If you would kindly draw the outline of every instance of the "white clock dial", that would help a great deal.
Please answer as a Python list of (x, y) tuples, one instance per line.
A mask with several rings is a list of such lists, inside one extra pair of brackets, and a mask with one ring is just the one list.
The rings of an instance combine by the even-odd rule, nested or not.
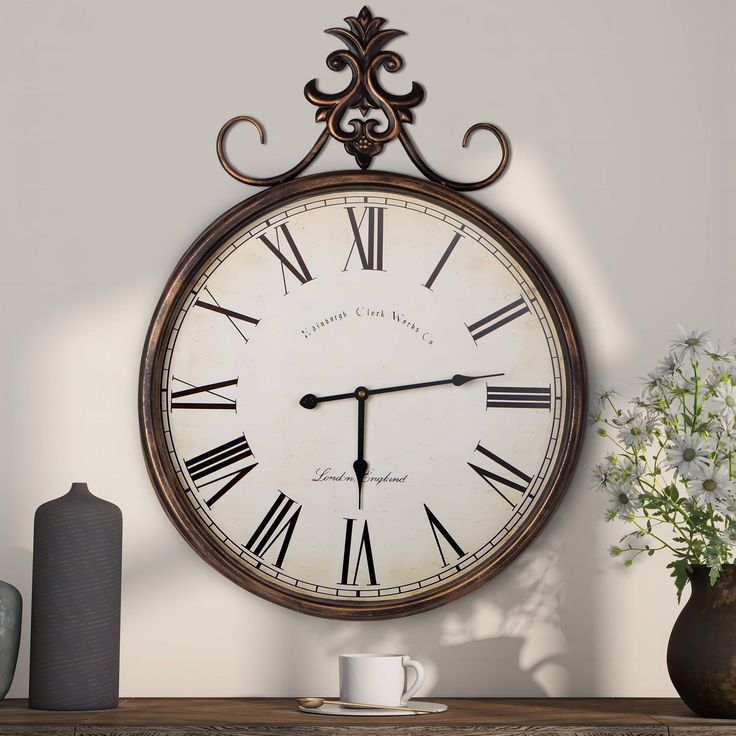
[(419, 598), (435, 606), (447, 589), (475, 585), (495, 562), (516, 554), (545, 517), (552, 492), (560, 493), (562, 456), (569, 451), (570, 412), (576, 412), (569, 340), (560, 323), (560, 304), (541, 291), (538, 276), (505, 236), (446, 203), (397, 186), (317, 186), (263, 208), (199, 250), (187, 265), (191, 274), (176, 303), (167, 301), (168, 327), (161, 330), (158, 366), (151, 376), (159, 395), (153, 421), (160, 425), (160, 454), (179, 505), (207, 544), (262, 592), (281, 602), (297, 601), (310, 612), (325, 613), (331, 605), (383, 615), (406, 611)]

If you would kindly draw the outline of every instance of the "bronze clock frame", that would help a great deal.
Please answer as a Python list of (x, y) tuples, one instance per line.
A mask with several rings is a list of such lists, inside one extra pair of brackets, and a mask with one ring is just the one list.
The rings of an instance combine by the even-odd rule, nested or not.
[[(141, 363), (139, 405), (141, 437), (147, 466), (162, 506), (179, 531), (201, 557), (226, 577), (250, 591), (270, 601), (307, 614), (338, 619), (383, 619), (412, 615), (452, 601), (484, 584), (513, 561), (541, 530), (559, 504), (572, 476), (582, 440), (585, 423), (586, 379), (582, 350), (572, 315), (559, 288), (548, 270), (529, 244), (496, 214), (443, 186), (406, 176), (382, 172), (335, 172), (301, 178), (281, 184), (247, 199), (223, 214), (204, 231), (180, 260), (166, 286), (153, 316), (146, 339)], [(209, 258), (236, 230), (276, 206), (283, 206), (300, 197), (331, 192), (352, 187), (410, 195), (453, 210), (502, 243), (519, 262), (548, 308), (561, 342), (560, 360), (564, 363), (567, 379), (565, 390), (565, 420), (560, 429), (561, 452), (549, 473), (544, 495), (530, 516), (522, 521), (507, 545), (465, 576), (437, 588), (395, 601), (378, 601), (362, 599), (338, 601), (326, 600), (277, 587), (241, 565), (210, 536), (183, 494), (166, 449), (161, 410), (162, 395), (161, 376), (168, 338), (179, 309)]]

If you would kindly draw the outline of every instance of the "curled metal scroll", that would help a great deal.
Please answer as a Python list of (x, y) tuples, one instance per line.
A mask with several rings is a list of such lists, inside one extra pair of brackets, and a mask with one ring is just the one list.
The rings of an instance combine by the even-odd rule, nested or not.
[[(244, 174), (231, 163), (225, 151), (225, 142), (228, 134), (238, 122), (248, 122), (257, 129), (261, 143), (265, 144), (265, 132), (260, 123), (250, 116), (241, 115), (228, 120), (218, 133), (216, 148), (220, 163), (228, 174), (239, 181), (250, 185), (267, 186), (283, 183), (301, 174), (314, 160), (331, 137), (343, 144), (347, 152), (353, 156), (360, 168), (367, 169), (386, 144), (398, 138), (411, 161), (427, 179), (459, 191), (477, 190), (493, 183), (503, 174), (509, 164), (510, 150), (508, 139), (498, 127), (489, 123), (477, 123), (466, 131), (461, 144), (466, 148), (473, 133), (479, 129), (491, 131), (501, 146), (501, 159), (493, 172), (481, 180), (470, 182), (459, 182), (443, 176), (432, 169), (419, 153), (405, 125), (415, 122), (412, 110), (425, 99), (424, 87), (415, 81), (407, 94), (393, 94), (383, 88), (378, 77), (380, 70), (394, 74), (403, 67), (403, 59), (397, 52), (384, 50), (387, 44), (405, 32), (395, 29), (383, 29), (386, 19), (373, 16), (365, 5), (358, 15), (345, 18), (348, 28), (329, 28), (326, 32), (339, 38), (348, 48), (330, 52), (326, 61), (328, 68), (334, 71), (350, 70), (351, 78), (347, 86), (339, 93), (325, 93), (319, 90), (316, 78), (307, 83), (303, 92), (308, 101), (317, 106), (316, 121), (325, 123), (324, 128), (306, 155), (292, 168), (275, 176), (259, 178)], [(361, 114), (345, 120), (351, 110), (357, 110)], [(367, 117), (371, 111), (376, 111), (378, 117)]]
[(216, 144), (216, 148), (219, 161), (227, 173), (240, 182), (256, 186), (270, 186), (284, 182), (296, 177), (310, 165), (320, 152), (330, 137), (329, 129), (325, 128), (302, 160), (284, 173), (270, 177), (260, 178), (249, 176), (239, 171), (228, 159), (225, 152), (225, 142), (228, 134), (235, 125), (241, 122), (247, 122), (253, 125), (258, 132), (261, 145), (266, 143), (264, 127), (256, 120), (249, 116), (241, 115), (232, 118), (223, 125), (218, 134)]

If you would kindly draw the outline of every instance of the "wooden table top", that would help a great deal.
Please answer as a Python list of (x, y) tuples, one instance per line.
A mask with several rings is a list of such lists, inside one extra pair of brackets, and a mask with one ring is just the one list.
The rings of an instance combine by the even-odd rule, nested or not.
[(583, 735), (612, 736), (677, 736), (736, 735), (736, 721), (704, 719), (694, 716), (679, 699), (652, 698), (445, 698), (432, 696), (430, 700), (445, 703), (450, 707), (444, 713), (418, 716), (377, 718), (321, 716), (299, 712), (294, 699), (272, 698), (123, 698), (118, 709), (99, 711), (42, 711), (29, 709), (25, 700), (6, 700), (0, 703), (0, 734), (60, 736), (185, 736), (206, 734), (255, 736), (279, 734), (324, 734), (359, 733), (363, 736), (392, 733), (448, 735), (463, 734), (502, 736), (517, 734), (529, 736)]

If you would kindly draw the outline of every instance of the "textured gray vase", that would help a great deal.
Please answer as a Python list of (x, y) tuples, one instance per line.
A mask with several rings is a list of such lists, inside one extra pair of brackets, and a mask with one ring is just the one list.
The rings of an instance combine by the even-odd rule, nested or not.
[(22, 598), (20, 593), (15, 587), (8, 583), (0, 581), (0, 701), (5, 697), (12, 683), (16, 665), (20, 641), (22, 610)]
[(53, 710), (85, 710), (117, 707), (119, 691), (120, 594), (121, 584), (122, 515), (118, 507), (93, 495), (84, 483), (74, 483), (68, 493), (39, 507), (35, 516), (34, 533), (29, 706), (33, 708)]

